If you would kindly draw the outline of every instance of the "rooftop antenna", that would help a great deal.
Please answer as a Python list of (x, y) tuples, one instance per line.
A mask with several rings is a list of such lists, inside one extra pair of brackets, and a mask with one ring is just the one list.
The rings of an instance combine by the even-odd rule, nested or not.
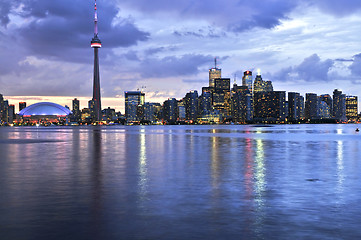
[(214, 58), (215, 66), (215, 70), (217, 67), (217, 57)]
[(95, 4), (94, 9), (95, 13), (94, 20), (95, 25), (94, 32), (94, 36), (97, 36), (98, 34), (98, 28), (97, 24), (98, 20), (97, 15), (97, 7), (96, 0), (95, 0)]

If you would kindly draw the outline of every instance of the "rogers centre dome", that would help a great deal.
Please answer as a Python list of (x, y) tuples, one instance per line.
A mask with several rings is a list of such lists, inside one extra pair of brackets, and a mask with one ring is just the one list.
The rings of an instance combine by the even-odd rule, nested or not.
[(71, 112), (70, 110), (58, 104), (50, 102), (40, 102), (31, 105), (23, 109), (18, 114), (24, 117), (37, 116), (59, 116), (64, 117), (72, 113)]

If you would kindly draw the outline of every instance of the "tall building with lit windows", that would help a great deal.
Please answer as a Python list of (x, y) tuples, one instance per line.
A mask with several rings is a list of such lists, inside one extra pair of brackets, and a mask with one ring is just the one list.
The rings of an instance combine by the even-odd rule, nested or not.
[(252, 71), (246, 71), (245, 70), (244, 75), (242, 78), (242, 86), (247, 86), (252, 96), (253, 94), (253, 82)]
[(234, 122), (243, 123), (245, 123), (251, 120), (252, 120), (251, 109), (251, 96), (249, 90), (247, 86), (239, 86), (236, 84), (234, 84), (232, 89), (231, 92), (232, 114), (232, 118)]
[(254, 120), (261, 122), (281, 122), (285, 121), (286, 115), (286, 91), (272, 91), (268, 92), (254, 92)]
[(272, 81), (265, 81), (263, 80), (261, 75), (259, 74), (258, 74), (255, 79), (253, 85), (253, 92), (269, 91), (273, 91)]
[(76, 121), (80, 121), (81, 117), (80, 104), (78, 99), (76, 98), (72, 100), (72, 106), (73, 120)]
[(175, 124), (178, 118), (178, 103), (176, 99), (175, 98), (171, 98), (171, 99), (166, 100), (163, 105), (163, 118), (164, 122), (168, 124)]
[(297, 121), (301, 119), (301, 112), (302, 108), (301, 104), (302, 98), (300, 97), (300, 93), (294, 92), (288, 92), (288, 120), (292, 122), (293, 122)]
[(341, 90), (335, 89), (333, 93), (333, 117), (338, 121), (346, 121), (346, 96), (347, 95), (343, 94)]
[(346, 96), (346, 116), (348, 120), (353, 121), (359, 120), (358, 119), (358, 97), (356, 96)]
[(215, 85), (215, 79), (217, 79), (221, 78), (221, 69), (219, 68), (217, 68), (217, 60), (215, 57), (215, 64), (214, 68), (209, 69), (209, 87), (214, 87)]
[(140, 115), (144, 115), (144, 109), (142, 112), (142, 106), (144, 106), (145, 100), (145, 93), (144, 93), (140, 91), (126, 91), (125, 94), (125, 115), (127, 122), (133, 122), (142, 120), (142, 116)]
[(317, 94), (313, 93), (306, 93), (305, 108), (305, 118), (310, 120), (313, 119), (318, 119), (318, 98)]
[(188, 92), (184, 98), (186, 120), (196, 121), (198, 116), (198, 92), (195, 90)]
[(230, 78), (219, 78), (214, 80), (214, 91), (212, 96), (214, 109), (219, 110), (223, 115), (224, 116), (230, 116), (231, 112), (230, 91)]

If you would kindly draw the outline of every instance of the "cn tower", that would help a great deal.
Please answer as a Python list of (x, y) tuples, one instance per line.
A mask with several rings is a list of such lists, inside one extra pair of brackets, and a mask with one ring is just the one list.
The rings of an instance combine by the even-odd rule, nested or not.
[(94, 11), (95, 9), (94, 26), (94, 36), (91, 41), (91, 47), (94, 48), (94, 68), (93, 89), (93, 98), (94, 106), (93, 110), (94, 112), (92, 122), (97, 122), (101, 121), (102, 116), (101, 111), (101, 106), (100, 85), (99, 64), (98, 50), (101, 46), (101, 42), (99, 38), (98, 37), (98, 30), (97, 21), (98, 23), (97, 14), (97, 9), (96, 0), (95, 1), (95, 6)]

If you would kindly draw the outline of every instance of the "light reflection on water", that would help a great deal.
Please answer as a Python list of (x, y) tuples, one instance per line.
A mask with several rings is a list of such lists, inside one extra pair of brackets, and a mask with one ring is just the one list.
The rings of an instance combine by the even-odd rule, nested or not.
[(361, 136), (355, 132), (356, 125), (276, 125), (272, 127), (235, 126), (145, 126), (83, 127), (49, 128), (0, 128), (0, 232), (3, 239), (68, 239), (70, 235), (74, 239), (291, 239), (353, 239), (361, 237), (359, 216), (361, 212), (360, 163)]

